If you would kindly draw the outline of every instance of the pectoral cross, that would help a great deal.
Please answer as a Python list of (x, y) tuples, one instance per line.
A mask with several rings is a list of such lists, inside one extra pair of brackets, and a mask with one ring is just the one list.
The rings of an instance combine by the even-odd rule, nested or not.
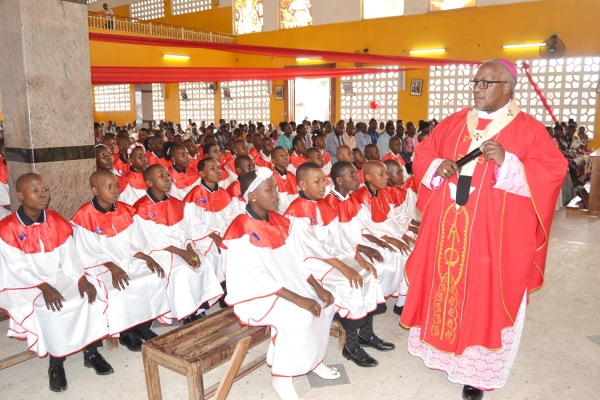
[(508, 109), (508, 116), (512, 117), (513, 115), (513, 113), (511, 109)]
[(474, 138), (477, 142), (478, 141), (482, 139), (482, 135), (479, 134), (479, 132), (475, 132)]

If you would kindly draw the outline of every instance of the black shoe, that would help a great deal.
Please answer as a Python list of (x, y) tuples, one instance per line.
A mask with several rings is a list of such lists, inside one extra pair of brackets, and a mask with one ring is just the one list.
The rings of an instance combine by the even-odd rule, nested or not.
[(196, 320), (206, 317), (206, 314), (203, 310), (200, 314), (196, 314), (195, 316), (195, 320)]
[(399, 307), (396, 305), (394, 305), (394, 307), (393, 312), (398, 315), (401, 316), (403, 311), (404, 306)]
[(342, 354), (345, 358), (352, 361), (357, 365), (361, 367), (374, 367), (378, 365), (378, 361), (369, 355), (363, 349), (359, 347), (352, 353), (344, 346)]
[(135, 352), (141, 352), (143, 343), (141, 335), (137, 332), (133, 331), (127, 331), (129, 332), (124, 332), (120, 334), (119, 343), (124, 346), (130, 351)]
[(364, 339), (359, 334), (359, 343), (361, 347), (371, 347), (377, 350), (382, 351), (390, 351), (395, 349), (395, 345), (391, 343), (386, 342), (379, 338), (374, 335), (368, 340)]
[(225, 296), (223, 296), (219, 301), (220, 310), (221, 309), (227, 308), (229, 307), (225, 301)]
[(159, 335), (157, 334), (149, 328), (144, 330), (139, 334), (141, 334), (141, 338), (145, 341), (149, 341), (149, 340), (153, 339)]
[(182, 320), (182, 324), (185, 325), (195, 321), (197, 319), (196, 316), (197, 315), (190, 315)]
[(465, 385), (463, 389), (462, 396), (463, 400), (480, 400), (482, 399), (484, 395), (484, 391), (468, 385)]
[(63, 366), (56, 366), (48, 370), (49, 382), (49, 389), (54, 392), (62, 392), (67, 390), (68, 386), (65, 371)]
[(84, 366), (88, 368), (93, 368), (97, 375), (108, 375), (113, 373), (114, 371), (110, 364), (107, 362), (99, 352), (89, 352), (85, 351), (84, 354)]

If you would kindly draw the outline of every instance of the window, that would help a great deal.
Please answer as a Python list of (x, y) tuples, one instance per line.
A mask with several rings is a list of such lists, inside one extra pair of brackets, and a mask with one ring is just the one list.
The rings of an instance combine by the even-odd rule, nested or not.
[(312, 0), (280, 0), (280, 29), (285, 29), (312, 25), (312, 14), (311, 10), (312, 6)]
[[(594, 133), (596, 117), (597, 95), (596, 91), (599, 83), (600, 57), (581, 57), (550, 60), (535, 59), (528, 61), (530, 65), (530, 73), (544, 95), (559, 121), (567, 121), (571, 118), (575, 120), (577, 124), (585, 126), (590, 137), (594, 137)], [(475, 75), (478, 68), (468, 66), (456, 65), (458, 66), (435, 67), (430, 70), (429, 85), (429, 102), (428, 106), (429, 118), (440, 120), (464, 108), (472, 106), (472, 92), (469, 82)], [(531, 86), (524, 72), (519, 68), (519, 78), (515, 94), (515, 98), (522, 111), (533, 116), (545, 125), (554, 125), (554, 123)], [(521, 65), (519, 60), (516, 65)]]
[[(180, 119), (182, 127), (185, 130), (188, 124), (188, 119), (199, 124), (203, 120), (209, 123), (214, 121), (214, 90), (210, 87), (210, 83), (186, 82), (179, 84), (180, 94)], [(182, 93), (184, 90), (187, 97), (187, 100), (182, 99)]]
[(136, 18), (142, 20), (148, 20), (160, 18), (164, 17), (164, 0), (144, 0), (136, 3), (133, 3), (130, 5), (131, 17)]
[(153, 119), (157, 121), (165, 120), (164, 92), (163, 84), (158, 83), (153, 83), (152, 86), (153, 113)]
[[(400, 75), (396, 67), (382, 69), (381, 73), (350, 77), (344, 77), (340, 79), (344, 83), (352, 82), (352, 90), (355, 95), (346, 95), (342, 92), (341, 99), (341, 118), (347, 120), (352, 118), (354, 122), (367, 122), (372, 118), (379, 120), (396, 120), (398, 116), (398, 83)], [(376, 105), (376, 109), (371, 108), (372, 101)]]
[(262, 0), (235, 0), (235, 13), (234, 17), (235, 23), (235, 34), (244, 34), (256, 32), (261, 32), (263, 29), (263, 7)]
[(100, 0), (86, 0), (86, 3), (89, 4), (99, 1)]
[(429, 11), (436, 11), (456, 9), (476, 6), (476, 0), (430, 0), (430, 4)]
[(400, 16), (404, 14), (404, 0), (363, 0), (363, 19), (371, 19), (376, 18), (396, 16)]
[(96, 112), (131, 111), (131, 91), (129, 83), (124, 85), (117, 85), (95, 86), (94, 89), (94, 99)]
[(429, 118), (434, 118), (439, 121), (447, 116), (464, 108), (472, 106), (472, 92), (469, 81), (476, 75), (477, 67), (461, 65), (451, 65), (443, 67), (433, 67), (430, 69), (429, 82), (429, 97), (428, 106)]
[(261, 122), (266, 125), (270, 120), (270, 97), (267, 91), (268, 87), (268, 81), (262, 80), (256, 80), (252, 81), (233, 81), (221, 83), (222, 93), (221, 107), (222, 113), (222, 118), (226, 120), (246, 121)]
[[(579, 125), (584, 125), (590, 138), (594, 137), (595, 132), (596, 112), (598, 97), (597, 88), (599, 84), (600, 57), (578, 57), (576, 58), (564, 58), (552, 60), (546, 60), (540, 59), (528, 60), (530, 73), (544, 95), (558, 120), (566, 122), (571, 118)], [(515, 98), (523, 111), (532, 115), (545, 125), (554, 125), (554, 123), (531, 86), (527, 77), (519, 67), (520, 73)], [(517, 65), (522, 63), (518, 60)]]
[(178, 15), (209, 10), (212, 8), (212, 0), (172, 0), (171, 5), (171, 11), (172, 15)]

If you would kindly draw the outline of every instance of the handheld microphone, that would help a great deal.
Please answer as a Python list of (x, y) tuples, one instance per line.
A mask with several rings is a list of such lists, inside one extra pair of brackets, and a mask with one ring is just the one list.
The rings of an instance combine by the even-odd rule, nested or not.
[(483, 154), (484, 146), (482, 145), (469, 153), (465, 156), (456, 162), (457, 165), (459, 169), (463, 167), (470, 162), (476, 159), (482, 154)]

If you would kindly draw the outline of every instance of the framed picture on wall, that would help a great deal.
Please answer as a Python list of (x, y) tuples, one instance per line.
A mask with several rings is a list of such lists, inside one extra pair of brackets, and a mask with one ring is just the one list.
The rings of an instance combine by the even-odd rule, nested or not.
[(421, 79), (412, 79), (411, 83), (411, 87), (410, 94), (414, 96), (421, 96), (422, 92), (423, 80)]
[(278, 100), (283, 100), (284, 96), (284, 86), (276, 86), (275, 95), (275, 99)]

